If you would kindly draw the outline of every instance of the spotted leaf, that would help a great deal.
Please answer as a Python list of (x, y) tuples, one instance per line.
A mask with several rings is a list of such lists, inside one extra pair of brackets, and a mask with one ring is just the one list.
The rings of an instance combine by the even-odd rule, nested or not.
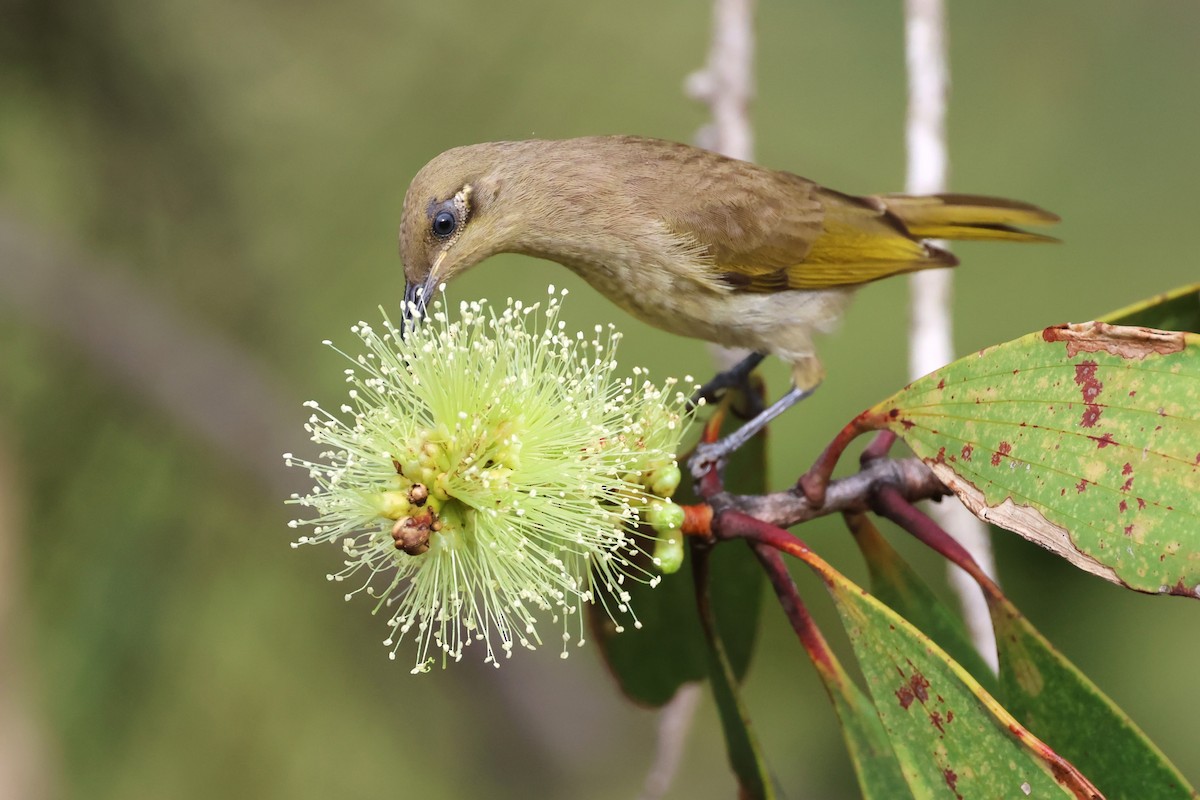
[(888, 427), (900, 435), (977, 516), (1045, 546), (1087, 571), (1138, 591), (1200, 596), (1200, 335), (1093, 323), (1059, 326), (975, 353), (920, 379), (859, 418), (858, 428)]

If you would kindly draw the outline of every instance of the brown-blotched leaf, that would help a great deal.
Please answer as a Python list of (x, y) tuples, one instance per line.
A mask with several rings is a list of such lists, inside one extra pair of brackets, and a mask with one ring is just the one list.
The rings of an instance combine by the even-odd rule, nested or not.
[(977, 516), (1033, 540), (1087, 571), (1138, 591), (1200, 596), (1200, 335), (1093, 323), (1058, 326), (977, 352), (918, 380), (860, 417), (856, 428), (886, 427), (896, 431)]
[[(752, 545), (801, 644), (817, 672), (834, 707), (864, 800), (913, 800), (873, 702), (848, 675), (818, 626), (809, 614), (781, 555), (766, 542)], [(774, 534), (788, 536), (782, 529), (774, 528)]]
[(809, 551), (804, 559), (825, 581), (835, 601), (903, 773), (914, 797), (986, 798), (1053, 797), (1100, 798), (1101, 794), (1080, 772), (1022, 726), (959, 665), (927, 637), (900, 616)]
[(887, 733), (873, 702), (850, 677), (832, 651), (826, 648), (823, 659), (813, 659), (819, 675), (834, 706), (864, 800), (907, 800), (914, 796), (909, 789)]

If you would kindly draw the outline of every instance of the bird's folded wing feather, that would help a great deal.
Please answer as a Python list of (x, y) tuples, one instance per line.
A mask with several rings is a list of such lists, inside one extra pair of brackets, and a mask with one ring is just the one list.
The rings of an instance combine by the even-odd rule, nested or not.
[(702, 245), (714, 277), (735, 292), (773, 292), (794, 289), (818, 289), (861, 284), (905, 272), (957, 263), (952, 255), (914, 240), (896, 217), (870, 201), (827, 190), (803, 178), (786, 173), (762, 171), (749, 180), (743, 173), (737, 181), (722, 181), (720, 174), (714, 174), (711, 181), (663, 221), (674, 233)]

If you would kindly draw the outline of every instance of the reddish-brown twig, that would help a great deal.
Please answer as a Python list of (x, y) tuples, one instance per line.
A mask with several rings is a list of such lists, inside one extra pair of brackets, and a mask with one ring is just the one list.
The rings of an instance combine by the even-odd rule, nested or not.
[(962, 569), (978, 583), (989, 599), (1002, 596), (998, 586), (986, 574), (968, 551), (936, 522), (917, 508), (893, 486), (884, 484), (877, 488), (872, 508), (879, 514), (891, 520), (942, 556)]

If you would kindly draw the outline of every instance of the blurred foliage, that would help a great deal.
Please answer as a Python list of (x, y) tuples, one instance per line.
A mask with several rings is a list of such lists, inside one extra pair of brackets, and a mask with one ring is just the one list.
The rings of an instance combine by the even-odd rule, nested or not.
[[(704, 119), (679, 88), (707, 51), (709, 7), (692, 3), (392, 2), (329, 3), (212, 0), (0, 0), (0, 209), (88, 258), (97, 257), (154, 292), (182, 323), (217, 331), (250, 352), (297, 403), (277, 413), (294, 422), (299, 450), (304, 399), (332, 400), (343, 393), (338, 358), (317, 344), (401, 294), (394, 231), (407, 179), (446, 146), (492, 139), (630, 132), (687, 140)], [(651, 756), (654, 715), (622, 704), (593, 652), (519, 654), (498, 672), (471, 664), (417, 679), (384, 657), (382, 622), (323, 581), (337, 553), (289, 551), (286, 510), (258, 477), (237, 472), (124, 383), (0, 302), (0, 427), (20, 464), (25, 513), (23, 581), (30, 670), (65, 798), (196, 797), (461, 796), (605, 798), (635, 796)], [(1062, 247), (963, 245), (956, 294), (959, 348), (964, 352), (1057, 322), (1081, 320), (1197, 278), (1186, 242), (1200, 170), (1193, 148), (1200, 5), (1014, 1), (1006, 4), (957, 4), (951, 10), (953, 188), (1028, 199), (1062, 214)], [(904, 89), (901, 3), (760, 3), (756, 121), (759, 160), (856, 193), (902, 186)], [(1137, 596), (1090, 578), (1008, 534), (998, 535), (1000, 571), (1015, 601), (1060, 649), (1136, 719), (1190, 778), (1200, 775), (1191, 669), (1200, 657), (1194, 603)], [(904, 281), (869, 287), (822, 350), (830, 375), (818, 395), (774, 426), (771, 474), (781, 486), (799, 473), (842, 422), (904, 384)], [(744, 696), (781, 783), (800, 796), (855, 796), (833, 715), (782, 617), (769, 611)], [(456, 283), (455, 296), (541, 296), (548, 281), (572, 288), (569, 325), (616, 319), (626, 332), (624, 359), (660, 374), (711, 371), (706, 349), (630, 321), (560, 267), (502, 256)], [(711, 702), (702, 708), (673, 797), (730, 796), (733, 790)], [(836, 520), (809, 525), (805, 538), (856, 581), (866, 576)], [(900, 539), (897, 547), (927, 576), (940, 576), (940, 562)], [(812, 602), (831, 636), (838, 626), (829, 604)], [(822, 596), (812, 577), (796, 573), (805, 597)], [(769, 365), (770, 386), (784, 386), (784, 367)]]

